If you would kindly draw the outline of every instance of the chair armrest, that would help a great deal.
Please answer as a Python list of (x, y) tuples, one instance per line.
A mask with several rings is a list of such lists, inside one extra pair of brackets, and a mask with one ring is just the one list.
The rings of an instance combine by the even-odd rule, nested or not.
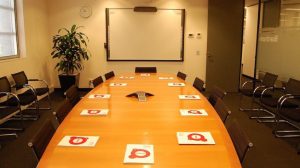
[(27, 89), (31, 90), (32, 93), (36, 96), (37, 96), (36, 91), (33, 86), (32, 86), (28, 84), (24, 84), (23, 87), (25, 88), (29, 88)]
[(277, 108), (280, 109), (281, 109), (285, 101), (286, 101), (290, 99), (300, 99), (300, 95), (297, 95), (287, 94), (285, 95), (284, 95), (281, 97), (280, 98), (278, 101), (278, 103)]
[[(0, 95), (2, 98), (4, 96), (7, 96), (7, 99), (11, 98), (9, 97), (13, 97), (17, 100), (18, 106), (19, 108), (20, 106), (20, 100), (16, 94), (9, 92), (0, 92)], [(2, 96), (1, 95), (4, 95)]]
[(267, 93), (269, 91), (274, 89), (274, 87), (268, 87), (266, 88), (262, 91), (260, 99), (261, 97), (261, 100), (264, 96), (266, 92)]
[(48, 89), (48, 84), (45, 80), (35, 79), (28, 79), (28, 81), (33, 82), (40, 82), (44, 84), (44, 86), (45, 84)]

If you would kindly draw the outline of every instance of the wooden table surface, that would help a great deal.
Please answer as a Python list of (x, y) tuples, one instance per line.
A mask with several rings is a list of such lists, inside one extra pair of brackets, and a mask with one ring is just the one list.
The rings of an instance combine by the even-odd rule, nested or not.
[[(210, 168), (240, 168), (241, 166), (233, 145), (224, 125), (213, 108), (204, 96), (186, 82), (186, 87), (168, 87), (167, 82), (184, 82), (173, 75), (157, 73), (148, 77), (144, 77), (137, 74), (122, 74), (125, 76), (135, 76), (135, 79), (129, 80), (121, 79), (117, 76), (107, 81), (95, 88), (84, 97), (72, 110), (59, 127), (54, 135), (37, 167), (65, 168), (68, 167), (105, 168), (134, 167), (145, 168), (149, 167), (170, 168), (178, 167), (187, 168), (199, 167)], [(154, 164), (124, 164), (123, 161), (127, 144), (154, 144)], [(178, 145), (176, 132), (205, 132), (210, 131), (216, 143), (213, 145)], [(56, 146), (65, 135), (86, 136), (101, 136), (95, 147), (66, 147)], [(106, 108), (110, 111), (107, 116), (80, 116), (80, 112), (84, 109), (94, 109), (96, 108)], [(180, 116), (179, 109), (192, 109), (197, 108), (204, 109), (208, 112), (208, 116)], [(134, 98), (129, 98), (125, 95), (142, 90), (155, 95), (147, 98), (147, 102), (139, 102)], [(201, 96), (201, 100), (179, 100), (178, 94), (196, 94)], [(111, 98), (106, 100), (100, 99), (88, 99), (88, 95), (95, 94), (111, 94)], [(129, 86), (121, 87), (109, 87), (110, 82), (118, 82), (127, 83)], [(173, 76), (173, 80), (159, 80), (158, 77), (168, 77)]]

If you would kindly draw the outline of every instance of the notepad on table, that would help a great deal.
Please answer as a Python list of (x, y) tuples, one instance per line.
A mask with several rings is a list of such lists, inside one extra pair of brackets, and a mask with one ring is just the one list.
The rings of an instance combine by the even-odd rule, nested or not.
[(159, 80), (171, 80), (175, 78), (172, 77), (159, 77)]
[(99, 99), (109, 99), (111, 95), (109, 94), (92, 94), (91, 96), (90, 94), (88, 98), (92, 99), (96, 99), (94, 98)]
[(154, 154), (153, 145), (143, 144), (127, 144), (125, 153), (124, 162), (125, 163), (134, 163), (149, 164), (153, 164), (154, 162)]
[(80, 115), (87, 116), (92, 116), (99, 115), (104, 116), (102, 115), (107, 115), (109, 111), (108, 109), (85, 109), (81, 111)]
[(174, 82), (176, 83), (172, 82), (174, 83), (168, 83), (168, 86), (173, 87), (184, 87), (186, 85), (183, 83), (178, 83)]
[(196, 100), (200, 99), (200, 96), (198, 95), (179, 95), (179, 99), (186, 100)]
[(62, 146), (79, 147), (94, 147), (96, 144), (99, 138), (99, 136), (66, 136), (59, 142), (58, 146)]
[(148, 73), (143, 73), (139, 75), (142, 76), (147, 77), (151, 75)]
[(191, 144), (195, 145), (208, 144), (215, 144), (215, 142), (210, 132), (177, 132), (177, 136), (178, 144)]
[(110, 86), (127, 86), (127, 83), (110, 83), (109, 87)]
[(208, 116), (208, 113), (203, 109), (180, 109), (180, 114), (183, 116)]
[(132, 76), (121, 76), (118, 78), (123, 79), (134, 79), (134, 77)]

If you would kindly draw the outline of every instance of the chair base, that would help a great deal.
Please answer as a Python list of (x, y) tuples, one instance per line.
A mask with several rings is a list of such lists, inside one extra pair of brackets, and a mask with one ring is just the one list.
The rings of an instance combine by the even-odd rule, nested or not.
[(0, 134), (0, 137), (13, 136), (15, 136), (17, 139), (18, 135), (15, 133), (10, 133), (6, 134)]
[[(275, 136), (275, 137), (284, 138), (289, 138), (300, 137), (300, 127), (296, 125), (289, 121), (285, 120), (282, 120), (286, 123), (295, 128), (297, 129), (287, 130), (276, 130), (276, 127), (273, 131), (273, 132)], [(278, 122), (277, 124), (279, 124)]]
[(12, 118), (10, 119), (13, 120), (34, 120), (34, 121), (39, 119), (40, 116), (38, 115), (27, 115), (19, 116), (21, 115), (17, 115)]
[(0, 130), (9, 131), (23, 131), (25, 129), (23, 128), (0, 128)]

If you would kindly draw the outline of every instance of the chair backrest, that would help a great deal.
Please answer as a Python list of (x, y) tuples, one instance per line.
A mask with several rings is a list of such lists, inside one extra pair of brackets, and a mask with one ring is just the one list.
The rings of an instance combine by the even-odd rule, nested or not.
[(95, 87), (103, 83), (103, 79), (102, 76), (100, 76), (96, 78), (92, 81), (94, 87)]
[(80, 95), (78, 91), (78, 88), (74, 85), (73, 85), (69, 88), (68, 88), (65, 94), (67, 99), (70, 101), (73, 106), (75, 106), (80, 99)]
[(194, 87), (200, 92), (203, 92), (204, 90), (204, 81), (197, 77), (196, 77), (194, 81), (193, 86)]
[(105, 74), (105, 79), (107, 80), (115, 76), (114, 72), (112, 71), (109, 72)]
[(155, 67), (135, 67), (135, 73), (157, 73), (157, 68)]
[(7, 77), (5, 76), (3, 77), (1, 77), (0, 80), (0, 92), (11, 92), (11, 86)]
[(23, 88), (23, 85), (28, 84), (28, 79), (24, 71), (22, 71), (17, 73), (11, 74), (15, 82), (16, 86), (16, 88), (17, 90)]
[(55, 112), (53, 112), (53, 113), (56, 118), (58, 122), (58, 123), (62, 123), (62, 122), (64, 119), (69, 113), (72, 109), (73, 105), (71, 104), (70, 100), (67, 99), (63, 101), (63, 102)]
[(213, 106), (216, 104), (217, 100), (217, 98), (223, 99), (227, 93), (222, 89), (216, 86), (214, 86), (213, 90), (212, 90), (210, 95), (208, 99), (208, 100), (211, 104)]
[(245, 157), (247, 152), (253, 145), (253, 144), (249, 139), (245, 132), (244, 131), (240, 126), (236, 120), (230, 120), (230, 122), (226, 122), (229, 124), (226, 124), (227, 129), (230, 136), (234, 145), (236, 151), (238, 155), (240, 162), (242, 163)]
[(219, 98), (218, 97), (215, 105), (214, 108), (223, 122), (224, 123), (225, 123), (228, 117), (231, 113), (230, 109), (226, 106), (222, 99)]
[(262, 80), (262, 84), (266, 86), (267, 87), (273, 87), (278, 77), (278, 75), (273, 74), (266, 72), (266, 73), (263, 78)]
[(49, 119), (45, 121), (45, 122), (36, 133), (32, 139), (28, 142), (28, 146), (32, 149), (38, 161), (40, 159), (44, 152), (54, 133), (55, 133), (55, 129), (50, 119)]
[(298, 95), (300, 95), (300, 81), (292, 78), (290, 78), (287, 83), (285, 88), (285, 92), (289, 94)]
[(180, 79), (185, 80), (187, 76), (187, 75), (179, 71), (177, 74), (177, 77), (182, 78)]

